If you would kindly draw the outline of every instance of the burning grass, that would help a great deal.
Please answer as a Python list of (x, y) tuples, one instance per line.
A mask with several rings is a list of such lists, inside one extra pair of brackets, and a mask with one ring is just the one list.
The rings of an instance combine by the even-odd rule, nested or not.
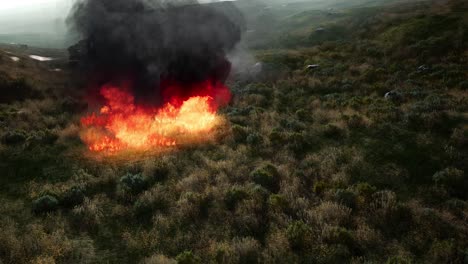
[(108, 152), (113, 153), (125, 150), (140, 150), (145, 151), (157, 148), (164, 148), (193, 143), (204, 142), (210, 139), (215, 128), (221, 124), (222, 118), (217, 113), (218, 107), (227, 104), (230, 99), (230, 93), (227, 87), (219, 83), (214, 83), (209, 80), (196, 85), (196, 89), (189, 89), (194, 92), (187, 94), (181, 93), (181, 85), (170, 85), (163, 93), (164, 104), (160, 107), (152, 107), (136, 105), (134, 97), (129, 90), (110, 85), (103, 86), (100, 92), (106, 103), (100, 108), (99, 112), (89, 114), (81, 119), (82, 127), (81, 138), (87, 145), (90, 150), (96, 152)]

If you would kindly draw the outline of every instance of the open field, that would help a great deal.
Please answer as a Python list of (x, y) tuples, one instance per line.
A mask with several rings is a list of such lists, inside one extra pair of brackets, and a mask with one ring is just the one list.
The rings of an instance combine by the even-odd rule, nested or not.
[[(370, 6), (364, 0), (354, 6), (336, 6), (330, 12), (319, 9), (288, 10), (250, 22), (250, 30), (243, 44), (251, 49), (258, 67), (233, 74), (228, 82), (234, 96), (231, 104), (220, 111), (226, 121), (214, 133), (214, 138), (206, 143), (173, 147), (148, 153), (128, 152), (110, 155), (91, 153), (80, 140), (80, 118), (88, 111), (76, 74), (68, 64), (66, 51), (1, 44), (0, 49), (0, 216), (0, 263), (386, 263), (468, 263), (468, 4), (462, 0), (447, 1), (419, 1)], [(33, 60), (29, 55), (38, 55), (55, 59), (48, 62)], [(271, 18), (274, 23), (267, 28), (264, 23)]]

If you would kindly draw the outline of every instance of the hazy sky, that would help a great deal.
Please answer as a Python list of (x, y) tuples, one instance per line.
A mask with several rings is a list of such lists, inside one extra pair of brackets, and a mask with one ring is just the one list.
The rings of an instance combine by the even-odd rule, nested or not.
[[(0, 0), (0, 34), (29, 32), (44, 33), (48, 32), (55, 33), (59, 33), (66, 30), (64, 20), (67, 16), (73, 4), (76, 0)], [(198, 0), (202, 3), (219, 1), (217, 0)]]
[(34, 11), (40, 11), (49, 10), (54, 12), (58, 9), (62, 9), (62, 11), (64, 7), (70, 6), (72, 0), (0, 0), (0, 12), (3, 14), (10, 12), (17, 13), (22, 13)]

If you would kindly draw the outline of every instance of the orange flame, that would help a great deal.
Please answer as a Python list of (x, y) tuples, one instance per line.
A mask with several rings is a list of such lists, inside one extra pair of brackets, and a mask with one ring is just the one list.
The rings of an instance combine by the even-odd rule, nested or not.
[(172, 91), (173, 96), (163, 95), (168, 103), (159, 108), (144, 107), (136, 105), (132, 94), (117, 87), (108, 85), (101, 88), (101, 94), (107, 103), (97, 112), (81, 118), (81, 122), (84, 128), (81, 134), (82, 141), (87, 144), (89, 150), (97, 152), (104, 151), (115, 152), (127, 149), (147, 150), (159, 147), (169, 147), (178, 145), (189, 138), (203, 140), (211, 130), (220, 123), (221, 119), (216, 113), (218, 106), (225, 104), (230, 100), (229, 90), (221, 84), (213, 84), (208, 81), (201, 84), (202, 89), (195, 89), (199, 95), (186, 95), (184, 99), (180, 94), (181, 88), (175, 85), (165, 91)]

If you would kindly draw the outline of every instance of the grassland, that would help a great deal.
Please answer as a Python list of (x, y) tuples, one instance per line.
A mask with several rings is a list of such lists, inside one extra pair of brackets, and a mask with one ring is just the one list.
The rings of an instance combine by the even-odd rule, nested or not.
[[(246, 41), (263, 68), (259, 74), (233, 76), (229, 83), (234, 93), (233, 103), (221, 112), (229, 122), (217, 131), (216, 140), (207, 144), (181, 147), (156, 154), (125, 153), (111, 157), (90, 154), (78, 138), (79, 119), (86, 107), (79, 98), (80, 84), (73, 82), (73, 73), (60, 61), (48, 65), (28, 60), (26, 52), (10, 46), (0, 46), (1, 51), (9, 51), (22, 60), (13, 63), (9, 53), (0, 53), (0, 263), (459, 263), (468, 263), (468, 96), (468, 9), (466, 1), (430, 1), (406, 4), (340, 9), (330, 16), (307, 10), (278, 20), (281, 26), (268, 33), (268, 41)], [(50, 56), (61, 57), (60, 50)], [(62, 72), (51, 72), (59, 66)], [(313, 63), (320, 66), (308, 70)]]

